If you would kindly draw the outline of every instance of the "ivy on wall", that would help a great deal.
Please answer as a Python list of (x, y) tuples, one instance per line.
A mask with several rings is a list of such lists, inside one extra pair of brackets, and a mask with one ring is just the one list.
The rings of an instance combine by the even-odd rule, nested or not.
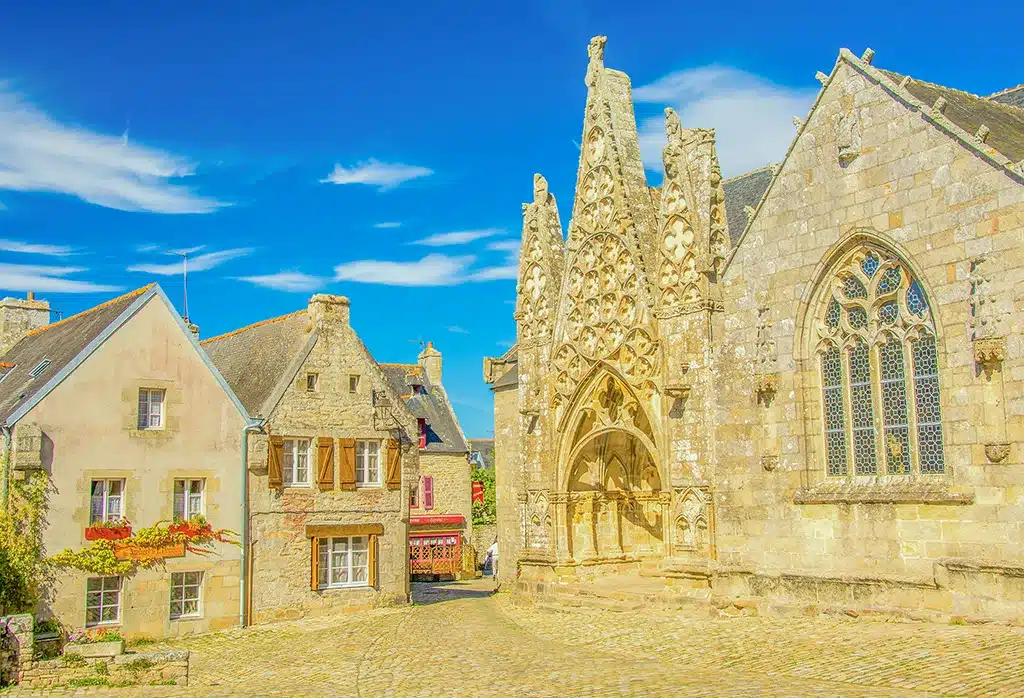
[[(50, 488), (50, 479), (44, 471), (29, 471), (23, 480), (15, 480), (9, 484), (7, 507), (0, 507), (0, 614), (10, 614), (31, 611), (45, 589), (49, 573), (46, 563), (42, 539), (47, 500)], [(4, 467), (0, 472), (7, 472)]]

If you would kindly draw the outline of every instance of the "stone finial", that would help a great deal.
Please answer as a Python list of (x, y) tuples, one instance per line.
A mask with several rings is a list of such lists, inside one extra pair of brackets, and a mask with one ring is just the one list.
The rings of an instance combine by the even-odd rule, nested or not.
[(985, 143), (986, 139), (990, 132), (990, 130), (985, 124), (981, 124), (975, 134), (975, 139), (981, 143)]
[(537, 173), (534, 176), (533, 190), (534, 194), (534, 204), (543, 204), (547, 203), (549, 197), (548, 184), (545, 178), (541, 174)]
[(937, 112), (942, 113), (947, 104), (947, 102), (944, 98), (940, 96), (936, 100), (932, 106), (932, 109)]
[(866, 48), (864, 52), (861, 57), (861, 61), (867, 64), (871, 64), (875, 54), (874, 50), (870, 48)]
[(829, 76), (821, 71), (817, 71), (815, 77), (823, 86), (827, 83)]
[(752, 219), (756, 211), (752, 206), (747, 205), (743, 207), (743, 211), (747, 218), (748, 222)]
[(586, 85), (591, 86), (596, 84), (598, 74), (603, 68), (604, 47), (607, 41), (607, 36), (595, 36), (590, 41), (588, 48), (589, 61), (586, 78)]
[(792, 120), (792, 121), (794, 125), (797, 129), (801, 128), (804, 122), (803, 120), (798, 117), (794, 116), (793, 115)]
[(682, 139), (682, 128), (680, 118), (673, 108), (667, 107), (664, 111), (666, 119), (666, 134), (670, 144), (681, 143)]
[(901, 88), (906, 89), (912, 79), (910, 76), (905, 76), (901, 81), (899, 84), (900, 89)]

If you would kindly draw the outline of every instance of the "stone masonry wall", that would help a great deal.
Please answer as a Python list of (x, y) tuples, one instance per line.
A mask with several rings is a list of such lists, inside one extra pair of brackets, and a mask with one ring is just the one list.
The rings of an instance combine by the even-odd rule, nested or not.
[[(721, 562), (767, 570), (799, 570), (828, 575), (876, 575), (931, 584), (949, 557), (969, 560), (953, 577), (1011, 576), (1024, 560), (1024, 474), (1021, 445), (1024, 435), (1024, 320), (1019, 289), (1024, 288), (1024, 185), (954, 140), (842, 60), (724, 275), (725, 312), (719, 317), (716, 392), (718, 550)], [(835, 503), (795, 504), (796, 492), (821, 486), (825, 479), (818, 367), (808, 338), (817, 309), (807, 304), (831, 257), (858, 233), (892, 251), (915, 273), (925, 290), (936, 325), (946, 473), (912, 477), (913, 485), (930, 487), (944, 503), (929, 503), (928, 497), (900, 504), (900, 478), (858, 478), (857, 488), (881, 500), (870, 504), (854, 494)], [(1005, 360), (991, 379), (977, 366), (971, 336), (972, 260), (983, 254), (988, 298), (1005, 340)], [(756, 402), (754, 376), (760, 306), (768, 308), (769, 331), (777, 352), (778, 390), (770, 407)], [(837, 160), (837, 124), (852, 113), (859, 119), (859, 155), (845, 167)], [(1001, 462), (990, 462), (984, 445), (995, 440), (1010, 444)], [(1009, 600), (1024, 601), (1023, 590), (991, 581)], [(954, 598), (948, 594), (938, 603), (949, 606)]]
[[(328, 303), (320, 316), (317, 342), (269, 418), (267, 432), (287, 438), (309, 438), (315, 447), (317, 437), (334, 437), (333, 488), (322, 492), (315, 483), (315, 452), (312, 457), (312, 486), (271, 489), (267, 486), (268, 434), (259, 434), (250, 439), (250, 504), (253, 551), (252, 557), (251, 616), (255, 623), (407, 602), (409, 591), (407, 556), (408, 488), (418, 479), (419, 453), (407, 435), (416, 433), (414, 419), (401, 406), (394, 410), (400, 421), (392, 424), (375, 423), (372, 390), (390, 390), (383, 375), (348, 322), (348, 301), (343, 304)], [(311, 589), (311, 539), (306, 536), (306, 525), (382, 524), (384, 533), (377, 538), (375, 587), (316, 590)], [(352, 492), (339, 489), (340, 438), (386, 440), (393, 437), (387, 426), (400, 426), (404, 431), (402, 455), (402, 488), (362, 487)], [(307, 392), (306, 374), (318, 373), (316, 392)], [(349, 393), (349, 375), (360, 375), (358, 392)], [(382, 480), (386, 469), (382, 444)], [(396, 396), (392, 395), (392, 404), (400, 403)]]
[[(421, 452), (419, 485), (420, 493), (418, 500), (419, 506), (412, 508), (410, 513), (414, 516), (437, 515), (462, 515), (466, 521), (463, 531), (466, 541), (470, 541), (472, 536), (472, 487), (470, 479), (470, 465), (465, 454), (435, 453)], [(433, 509), (427, 510), (424, 506), (422, 482), (424, 476), (433, 476)]]
[(521, 436), (520, 429), (521, 417), (518, 406), (518, 391), (515, 385), (493, 391), (495, 414), (495, 483), (497, 527), (500, 572), (515, 569), (522, 543), (521, 509), (519, 500), (520, 494), (525, 494), (522, 479), (522, 470), (520, 442)]

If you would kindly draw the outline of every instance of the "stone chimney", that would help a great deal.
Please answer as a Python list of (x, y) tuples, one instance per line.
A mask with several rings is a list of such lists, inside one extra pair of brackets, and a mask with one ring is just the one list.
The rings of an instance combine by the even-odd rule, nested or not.
[(347, 297), (337, 295), (317, 294), (310, 298), (308, 305), (308, 314), (312, 327), (320, 331), (344, 328), (349, 327), (350, 317), (350, 303)]
[(46, 325), (50, 324), (50, 306), (47, 300), (36, 300), (33, 292), (28, 292), (26, 299), (21, 299), (8, 297), (0, 300), (0, 355), (4, 354), (28, 332)]
[(200, 330), (199, 326), (192, 322), (186, 316), (183, 319), (186, 326), (189, 331), (194, 337), (198, 342), (200, 338)]
[(431, 384), (439, 386), (442, 382), (442, 354), (432, 346), (432, 342), (428, 342), (426, 348), (418, 355), (418, 363), (424, 370)]

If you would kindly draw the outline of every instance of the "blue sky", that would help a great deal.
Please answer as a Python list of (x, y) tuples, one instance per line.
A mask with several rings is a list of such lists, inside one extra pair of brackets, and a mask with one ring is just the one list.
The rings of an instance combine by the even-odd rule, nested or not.
[(1024, 81), (1019, 48), (997, 31), (1024, 24), (1022, 6), (1007, 2), (988, 31), (975, 31), (960, 7), (938, 3), (890, 3), (881, 12), (852, 3), (758, 4), (662, 3), (638, 12), (634, 3), (565, 1), (502, 3), (375, 3), (2, 2), (0, 30), (0, 293), (13, 296), (32, 289), (66, 316), (155, 280), (180, 304), (181, 285), (171, 250), (190, 250), (189, 312), (206, 337), (303, 307), (312, 292), (340, 293), (352, 299), (352, 322), (379, 362), (414, 361), (421, 341), (430, 339), (444, 354), (445, 384), (469, 437), (492, 434), (491, 395), (481, 380), (481, 358), (502, 353), (514, 339), (515, 264), (523, 201), (531, 200), (533, 172), (546, 175), (567, 226), (573, 191), (585, 95), (586, 45), (592, 34), (607, 34), (606, 64), (631, 74), (650, 184), (659, 184), (662, 107), (675, 106), (686, 126), (716, 127), (723, 172), (728, 177), (780, 159), (794, 133), (791, 116), (804, 116), (816, 93), (815, 71), (829, 72), (841, 47), (877, 50), (874, 65), (984, 95)]

